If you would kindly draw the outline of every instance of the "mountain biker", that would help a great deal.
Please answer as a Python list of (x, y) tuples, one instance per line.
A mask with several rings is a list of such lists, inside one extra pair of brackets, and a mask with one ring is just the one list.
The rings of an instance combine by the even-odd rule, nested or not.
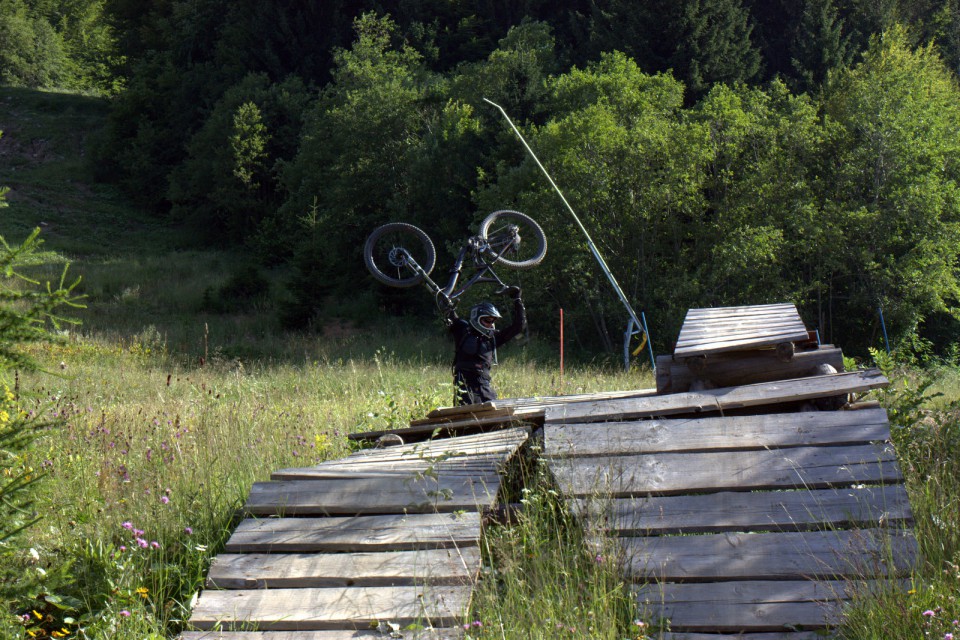
[(491, 384), (490, 367), (497, 363), (496, 349), (506, 343), (526, 328), (526, 314), (519, 287), (511, 286), (503, 290), (514, 302), (511, 325), (498, 331), (494, 323), (502, 316), (491, 302), (483, 302), (471, 307), (469, 320), (460, 319), (454, 310), (448, 312), (447, 321), (456, 346), (453, 367), (456, 401), (458, 405), (477, 404), (497, 399), (497, 395)]

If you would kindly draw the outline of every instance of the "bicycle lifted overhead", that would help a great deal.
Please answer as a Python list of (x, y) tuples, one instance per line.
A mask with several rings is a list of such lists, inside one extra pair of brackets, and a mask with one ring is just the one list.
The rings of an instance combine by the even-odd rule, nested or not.
[(496, 264), (515, 269), (528, 269), (540, 264), (546, 255), (546, 238), (541, 226), (528, 215), (512, 210), (500, 210), (490, 214), (482, 221), (478, 234), (468, 238), (461, 247), (452, 267), (446, 285), (442, 287), (429, 277), (436, 264), (436, 251), (430, 237), (416, 226), (401, 222), (388, 223), (374, 230), (367, 239), (363, 250), (365, 264), (375, 279), (388, 286), (404, 288), (424, 284), (435, 294), (439, 308), (444, 312), (454, 309), (460, 297), (476, 283), (491, 283), (499, 285), (501, 292), (509, 288), (493, 269)]

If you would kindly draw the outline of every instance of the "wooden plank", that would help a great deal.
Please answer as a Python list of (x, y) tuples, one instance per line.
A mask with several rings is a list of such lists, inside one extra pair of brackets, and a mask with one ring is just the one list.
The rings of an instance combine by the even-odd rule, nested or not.
[(386, 552), (270, 554), (221, 554), (215, 558), (208, 573), (207, 588), (228, 589), (300, 588), (321, 587), (361, 587), (471, 584), (476, 577), (481, 561), (479, 547), (474, 547)]
[(806, 328), (801, 324), (790, 322), (763, 320), (739, 320), (719, 323), (715, 322), (695, 327), (685, 326), (676, 347), (687, 347), (698, 344), (703, 344), (715, 341), (756, 338), (761, 339), (775, 335), (783, 335), (794, 336), (795, 340), (784, 340), (789, 342), (805, 340), (807, 336)]
[(383, 480), (403, 482), (414, 476), (427, 478), (441, 472), (446, 480), (457, 478), (464, 480), (474, 479), (478, 481), (492, 483), (498, 481), (499, 475), (496, 461), (483, 464), (472, 462), (462, 468), (454, 463), (440, 464), (410, 462), (379, 465), (371, 464), (351, 466), (347, 465), (335, 467), (289, 469), (277, 471), (270, 475), (273, 481), (314, 480), (341, 480), (345, 481), (365, 479), (370, 480)]
[[(181, 640), (384, 640), (390, 636), (375, 630), (351, 630), (274, 632), (228, 631), (212, 630), (214, 631), (187, 631), (177, 637)], [(463, 636), (462, 629), (447, 629), (403, 630), (403, 640), (460, 640)], [(390, 628), (384, 623), (384, 628)]]
[(528, 428), (514, 428), (487, 433), (440, 439), (376, 449), (368, 449), (353, 453), (344, 459), (326, 462), (315, 466), (328, 466), (345, 462), (409, 460), (426, 459), (433, 460), (455, 456), (463, 456), (490, 453), (512, 454), (528, 437)]
[(493, 504), (499, 487), (499, 480), (481, 479), (460, 476), (446, 477), (441, 473), (438, 477), (392, 476), (377, 478), (304, 480), (254, 483), (244, 509), (251, 515), (342, 515), (449, 512), (464, 510), (476, 510)]
[(825, 524), (832, 528), (874, 525), (878, 522), (889, 524), (910, 524), (913, 520), (907, 493), (902, 485), (895, 486), (764, 492), (724, 492), (690, 496), (653, 497), (615, 500), (574, 500), (572, 506), (575, 512), (595, 527), (600, 527), (621, 536), (732, 531), (801, 531), (823, 528)]
[(757, 633), (736, 633), (732, 635), (725, 634), (673, 632), (662, 633), (656, 636), (657, 640), (824, 640), (829, 637), (815, 631), (805, 632), (787, 631), (789, 632)]
[(889, 385), (889, 381), (877, 370), (870, 370), (763, 383), (759, 384), (649, 397), (574, 403), (548, 408), (546, 412), (546, 423), (594, 422), (693, 413), (720, 412), (743, 408), (772, 405), (862, 392)]
[(624, 556), (623, 570), (626, 576), (634, 580), (681, 581), (728, 580), (801, 580), (815, 578), (834, 579), (844, 576), (859, 577), (896, 575), (906, 573), (914, 566), (917, 556), (917, 543), (910, 531), (865, 529), (850, 531), (767, 533), (724, 533), (684, 536), (628, 537), (617, 539)]
[(699, 341), (689, 346), (675, 347), (674, 356), (679, 358), (733, 351), (744, 350), (776, 345), (785, 342), (792, 342), (806, 339), (806, 329), (802, 331), (761, 333), (754, 335), (737, 338), (723, 339), (719, 336), (716, 340)]
[(476, 511), (452, 514), (424, 514), (313, 518), (250, 518), (242, 520), (224, 547), (229, 553), (254, 552), (277, 553), (339, 551), (381, 551), (474, 546), (480, 541), (481, 517)]
[(447, 426), (451, 424), (472, 424), (477, 425), (505, 423), (511, 422), (514, 418), (513, 409), (505, 409), (492, 412), (487, 412), (479, 414), (469, 414), (465, 417), (457, 414), (451, 415), (443, 415), (411, 420), (408, 426), (415, 427), (428, 425), (433, 426)]
[(536, 420), (536, 416), (519, 416), (512, 413), (511, 415), (486, 418), (467, 418), (459, 420), (449, 420), (433, 421), (409, 427), (403, 427), (378, 431), (362, 432), (348, 434), (348, 439), (355, 441), (368, 441), (375, 440), (384, 435), (391, 434), (398, 435), (405, 440), (425, 439), (440, 434), (446, 434), (466, 431), (474, 429), (491, 429), (502, 424), (506, 428), (527, 425)]
[(695, 374), (684, 361), (675, 361), (671, 355), (658, 356), (656, 360), (657, 368), (657, 391), (661, 394), (687, 392), (695, 379), (705, 380), (717, 387), (725, 387), (754, 384), (769, 381), (806, 377), (817, 374), (817, 367), (830, 364), (838, 373), (843, 371), (843, 355), (840, 349), (826, 346), (818, 349), (796, 352), (791, 360), (784, 362), (778, 359), (773, 350), (762, 350), (739, 353), (724, 353), (713, 355), (705, 361), (703, 371)]
[(499, 405), (497, 401), (487, 401), (489, 402), (451, 407), (440, 407), (429, 412), (427, 416), (432, 418), (450, 416), (464, 417), (468, 416), (483, 417), (488, 417), (495, 412), (499, 415), (509, 415), (509, 409), (506, 409)]
[[(671, 629), (678, 630), (687, 629), (744, 632), (801, 627), (820, 628), (838, 621), (842, 602), (848, 599), (848, 583), (841, 581), (744, 581), (737, 582), (694, 584), (653, 584), (635, 588), (634, 595), (643, 614), (653, 619), (669, 619)], [(826, 606), (810, 607), (815, 604)]]
[(607, 457), (600, 460), (588, 458), (571, 458), (551, 459), (549, 466), (563, 492), (570, 497), (622, 497), (730, 490), (746, 491), (751, 490), (796, 488), (816, 489), (842, 487), (857, 484), (890, 484), (902, 481), (892, 447), (888, 445), (860, 445), (845, 447), (801, 447), (779, 450), (760, 450), (725, 452), (636, 455)]
[(613, 391), (604, 391), (554, 396), (538, 396), (525, 398), (505, 399), (498, 400), (498, 403), (511, 407), (516, 411), (519, 408), (529, 408), (578, 401), (648, 396), (656, 394), (656, 389), (649, 388), (645, 389), (637, 389)]
[(701, 316), (711, 317), (752, 315), (797, 313), (797, 309), (794, 303), (788, 302), (770, 303), (752, 305), (690, 308), (686, 314), (688, 317)]
[(714, 417), (691, 419), (658, 419), (642, 421), (547, 425), (544, 431), (545, 453), (552, 457), (599, 456), (641, 453), (750, 449), (755, 448), (869, 443), (887, 440), (890, 436), (887, 414), (882, 408), (865, 411), (811, 412), (730, 417)]
[(416, 587), (338, 588), (240, 590), (233, 591), (205, 590), (199, 598), (188, 624), (193, 630), (211, 629), (218, 625), (224, 630), (285, 630), (368, 629), (385, 620), (404, 626), (419, 622), (427, 626), (444, 627), (456, 625), (467, 609), (471, 588), (464, 586)]

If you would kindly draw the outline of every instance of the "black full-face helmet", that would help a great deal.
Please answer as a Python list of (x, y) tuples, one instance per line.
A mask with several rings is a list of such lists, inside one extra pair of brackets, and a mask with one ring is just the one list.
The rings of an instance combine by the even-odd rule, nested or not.
[(470, 323), (472, 327), (483, 335), (492, 335), (494, 330), (493, 326), (485, 326), (481, 321), (482, 318), (491, 318), (496, 321), (502, 317), (496, 307), (491, 302), (482, 302), (472, 307), (470, 311)]

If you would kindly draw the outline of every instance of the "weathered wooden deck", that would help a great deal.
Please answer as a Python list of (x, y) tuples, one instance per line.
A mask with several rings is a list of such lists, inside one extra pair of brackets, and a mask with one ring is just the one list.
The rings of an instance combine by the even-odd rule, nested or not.
[(495, 503), (504, 466), (535, 428), (543, 427), (544, 454), (566, 500), (606, 553), (615, 553), (645, 616), (670, 623), (655, 637), (667, 640), (811, 640), (838, 621), (853, 591), (905, 574), (917, 559), (910, 507), (891, 444), (886, 411), (857, 398), (888, 383), (877, 371), (843, 372), (840, 350), (812, 342), (792, 304), (715, 310), (690, 310), (675, 355), (658, 358), (658, 389), (504, 400), (468, 407), (437, 409), (404, 429), (351, 435), (352, 440), (403, 439), (409, 444), (366, 451), (313, 467), (276, 471), (269, 482), (255, 484), (246, 505), (247, 514), (215, 562), (189, 624), (199, 630), (183, 634), (183, 640), (332, 640), (385, 637), (414, 622), (429, 629), (403, 632), (402, 637), (427, 640), (456, 639), (480, 565), (481, 512)]
[[(708, 639), (731, 638), (800, 640), (837, 623), (854, 590), (908, 573), (917, 558), (917, 546), (910, 529), (912, 514), (891, 443), (886, 412), (874, 404), (845, 401), (889, 382), (876, 371), (827, 374), (784, 380), (775, 378), (827, 364), (842, 371), (842, 358), (836, 350), (807, 345), (802, 355), (794, 344), (782, 349), (783, 340), (808, 341), (808, 332), (792, 320), (796, 313), (776, 304), (773, 308), (718, 310), (694, 314), (694, 333), (685, 324), (676, 353), (658, 386), (686, 386), (698, 380), (703, 390), (648, 397), (586, 402), (551, 407), (545, 411), (545, 451), (551, 468), (571, 506), (601, 541), (611, 539), (624, 575), (634, 582), (637, 601), (651, 619), (668, 621), (671, 632), (662, 638)], [(763, 375), (765, 361), (768, 381), (713, 389), (717, 380)], [(785, 317), (770, 328), (757, 318)], [(740, 352), (730, 350), (732, 344), (751, 347)]]
[(460, 637), (456, 626), (466, 612), (472, 587), (480, 567), (481, 510), (492, 506), (500, 486), (500, 469), (528, 437), (527, 429), (514, 428), (492, 433), (363, 451), (342, 459), (307, 468), (283, 469), (272, 474), (272, 481), (254, 484), (245, 508), (250, 517), (241, 522), (210, 570), (206, 588), (193, 610), (189, 623), (196, 631), (183, 633), (183, 639), (280, 640), (291, 638), (310, 640), (387, 637), (393, 630), (417, 624), (426, 631), (404, 631), (404, 637), (437, 640)]

